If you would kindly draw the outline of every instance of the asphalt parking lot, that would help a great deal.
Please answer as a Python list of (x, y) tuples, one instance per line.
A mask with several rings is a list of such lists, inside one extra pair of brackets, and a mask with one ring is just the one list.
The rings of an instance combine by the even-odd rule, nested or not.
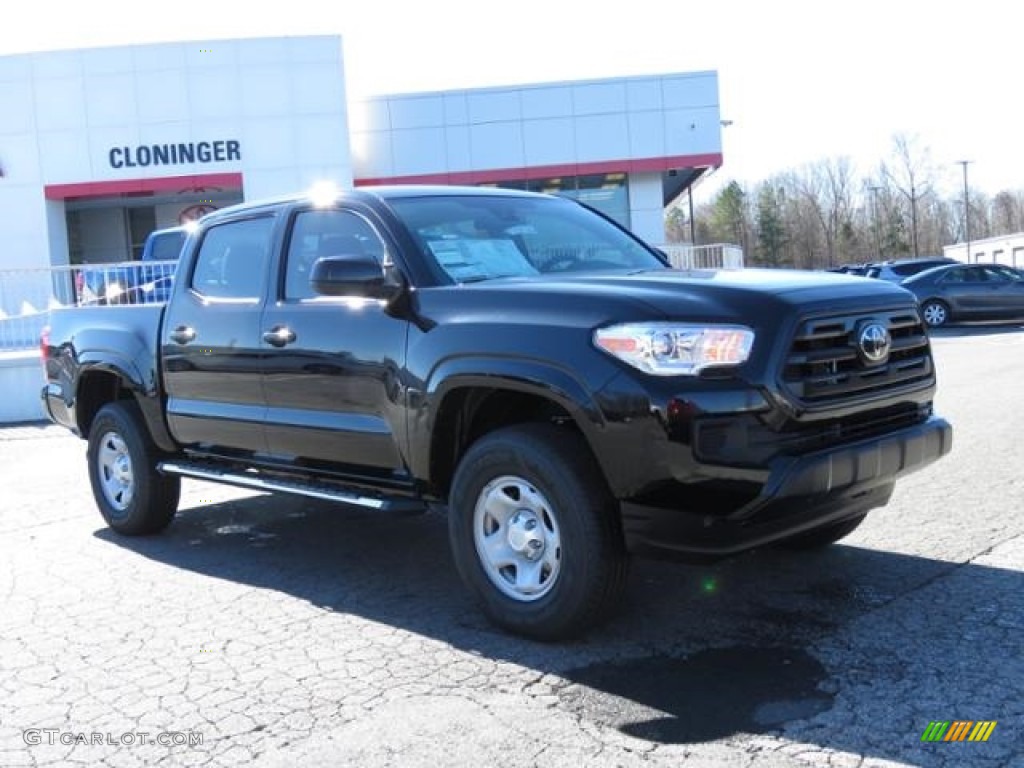
[[(85, 473), (84, 444), (55, 428), (25, 427), (0, 430), (0, 766), (80, 765), (85, 766), (609, 766), (1024, 766), (1024, 387), (1024, 327), (984, 327), (938, 331), (933, 338), (941, 384), (936, 408), (956, 427), (953, 454), (900, 484), (893, 499), (842, 544), (812, 555), (771, 550), (706, 567), (636, 562), (623, 608), (613, 622), (576, 644), (542, 645), (504, 635), (483, 621), (458, 583), (447, 549), (445, 523), (440, 515), (394, 519), (186, 481), (180, 517), (160, 538), (124, 539), (109, 533), (93, 506)], [(988, 742), (921, 742), (931, 721), (996, 721)]]

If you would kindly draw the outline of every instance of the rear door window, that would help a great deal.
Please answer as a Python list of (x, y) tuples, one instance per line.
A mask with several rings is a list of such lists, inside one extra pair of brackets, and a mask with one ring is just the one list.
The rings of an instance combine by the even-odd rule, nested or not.
[(959, 284), (967, 281), (967, 270), (963, 268), (956, 268), (948, 271), (940, 277), (939, 282), (946, 284)]
[(997, 265), (982, 267), (987, 275), (989, 280), (1001, 282), (1015, 282), (1021, 279), (1019, 276), (1011, 271)]
[(269, 216), (229, 222), (211, 227), (203, 236), (196, 259), (190, 287), (201, 296), (212, 299), (235, 300), (258, 300), (262, 295), (267, 269), (274, 220)]

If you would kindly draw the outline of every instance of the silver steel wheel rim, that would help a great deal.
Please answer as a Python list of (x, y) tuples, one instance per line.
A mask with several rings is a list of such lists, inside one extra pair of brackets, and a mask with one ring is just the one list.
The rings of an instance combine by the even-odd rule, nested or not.
[(125, 512), (131, 503), (134, 493), (134, 478), (130, 455), (124, 439), (117, 432), (108, 432), (103, 434), (99, 444), (97, 459), (100, 485), (104, 496), (109, 505), (118, 512)]
[(503, 476), (488, 482), (479, 495), (474, 509), (473, 522), (474, 542), (479, 560), (489, 580), (505, 595), (519, 602), (531, 602), (541, 599), (553, 589), (558, 580), (562, 557), (560, 531), (553, 507), (532, 484), (517, 476)]
[(925, 307), (924, 312), (925, 321), (931, 326), (941, 325), (946, 320), (946, 311), (941, 305), (935, 304), (930, 304)]

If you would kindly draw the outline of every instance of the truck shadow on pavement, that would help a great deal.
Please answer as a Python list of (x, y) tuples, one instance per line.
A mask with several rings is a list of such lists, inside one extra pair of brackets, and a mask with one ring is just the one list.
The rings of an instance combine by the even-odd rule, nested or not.
[(129, 539), (103, 529), (94, 534), (99, 539), (176, 568), (294, 596), (324, 610), (349, 614), (448, 644), (461, 651), (537, 671), (537, 683), (523, 693), (555, 698), (559, 708), (610, 733), (652, 744), (693, 744), (766, 735), (766, 750), (785, 748), (781, 755), (836, 751), (915, 764), (936, 762), (941, 745), (921, 743), (922, 734), (931, 720), (1001, 720), (988, 744), (969, 744), (971, 765), (997, 764), (1021, 749), (1021, 737), (1007, 720), (1020, 716), (1024, 670), (1018, 643), (1024, 624), (1024, 579), (1018, 570), (974, 564), (960, 564), (844, 545), (809, 554), (770, 549), (705, 567), (636, 560), (625, 601), (611, 621), (582, 640), (566, 644), (537, 644), (497, 631), (478, 613), (458, 580), (448, 550), (446, 522), (440, 514), (394, 520), (309, 500), (259, 496), (184, 510), (162, 537)]

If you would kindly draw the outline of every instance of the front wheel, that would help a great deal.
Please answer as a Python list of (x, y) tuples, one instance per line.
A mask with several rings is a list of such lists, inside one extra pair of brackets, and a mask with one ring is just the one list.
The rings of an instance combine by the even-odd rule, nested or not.
[(928, 300), (922, 306), (921, 311), (926, 324), (930, 327), (939, 327), (945, 325), (949, 319), (949, 310), (947, 306), (944, 302), (937, 300)]
[(628, 562), (618, 521), (616, 504), (585, 442), (577, 434), (550, 424), (529, 424), (500, 429), (478, 440), (467, 452), (455, 473), (449, 508), (449, 534), (454, 560), (462, 580), (478, 598), (487, 616), (497, 624), (519, 634), (545, 640), (564, 639), (580, 634), (604, 618), (617, 601), (624, 587)]
[(169, 525), (177, 509), (180, 491), (180, 478), (162, 475), (156, 468), (159, 454), (148, 433), (137, 405), (130, 401), (117, 401), (106, 405), (97, 413), (89, 432), (87, 456), (90, 480), (96, 504), (109, 527), (123, 535), (143, 535), (157, 533)]

